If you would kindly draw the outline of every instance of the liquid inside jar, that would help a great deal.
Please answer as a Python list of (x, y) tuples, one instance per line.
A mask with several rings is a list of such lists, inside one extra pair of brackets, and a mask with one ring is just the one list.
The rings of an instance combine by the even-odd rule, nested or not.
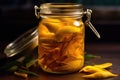
[(42, 19), (42, 20), (39, 25), (38, 32), (39, 43), (38, 50), (38, 59), (39, 59), (38, 63), (44, 71), (52, 73), (68, 73), (72, 72), (77, 71), (83, 66), (84, 62), (84, 36), (85, 34), (84, 29), (84, 25), (81, 19), (78, 19), (66, 17), (67, 18), (46, 18)]

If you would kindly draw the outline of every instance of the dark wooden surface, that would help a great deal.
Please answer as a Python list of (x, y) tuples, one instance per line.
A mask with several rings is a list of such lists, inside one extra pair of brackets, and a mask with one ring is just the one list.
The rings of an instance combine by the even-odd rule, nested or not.
[[(92, 44), (87, 43), (85, 49), (86, 47), (86, 51), (92, 54), (99, 56), (101, 56), (101, 58), (96, 58), (89, 61), (88, 60), (88, 64), (92, 65), (93, 64), (98, 64), (106, 62), (112, 62), (113, 64), (113, 66), (111, 68), (111, 72), (115, 73), (120, 75), (120, 43), (90, 43)], [(10, 75), (6, 74), (4, 75), (0, 75), (0, 80), (88, 80), (90, 79), (86, 79), (82, 78), (82, 74), (78, 72), (73, 73), (69, 74), (60, 75), (52, 74), (47, 73), (41, 70), (38, 70), (35, 72), (39, 73), (39, 77), (32, 77), (30, 76), (26, 79), (21, 78), (14, 75)], [(6, 42), (0, 42), (1, 57), (5, 57), (4, 56), (2, 52), (4, 49)], [(120, 76), (117, 77), (105, 79), (103, 80), (120, 80)]]

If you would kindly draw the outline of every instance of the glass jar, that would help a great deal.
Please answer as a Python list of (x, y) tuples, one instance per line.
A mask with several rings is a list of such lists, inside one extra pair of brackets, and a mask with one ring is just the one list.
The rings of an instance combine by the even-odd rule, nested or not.
[(84, 46), (85, 32), (85, 28), (84, 24), (82, 20), (83, 15), (87, 13), (83, 11), (83, 7), (82, 4), (64, 3), (45, 3), (40, 6), (40, 8), (39, 9), (36, 5), (35, 8), (35, 14), (39, 19), (41, 16), (41, 20), (39, 24), (38, 31), (38, 63), (43, 70), (47, 72), (54, 73), (62, 74), (63, 73), (69, 73), (74, 72), (79, 70), (83, 67), (84, 63)]

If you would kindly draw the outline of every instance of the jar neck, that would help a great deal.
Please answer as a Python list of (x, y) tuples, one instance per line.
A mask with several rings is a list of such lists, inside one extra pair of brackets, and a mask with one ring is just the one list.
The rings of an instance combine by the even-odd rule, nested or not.
[(40, 14), (38, 14), (42, 17), (77, 17), (81, 18), (83, 15), (83, 8), (82, 4), (72, 3), (44, 3), (46, 4), (42, 4), (40, 7)]

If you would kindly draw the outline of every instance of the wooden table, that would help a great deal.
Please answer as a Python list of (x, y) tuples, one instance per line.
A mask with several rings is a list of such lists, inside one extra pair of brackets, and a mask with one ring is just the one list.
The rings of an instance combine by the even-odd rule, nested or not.
[[(97, 64), (107, 62), (111, 62), (113, 63), (113, 67), (112, 65), (111, 70), (112, 72), (120, 75), (120, 43), (90, 43), (92, 44), (87, 43), (85, 48), (87, 52), (88, 52), (95, 55), (100, 56), (102, 57), (100, 58), (96, 58), (89, 61), (89, 64), (95, 64), (93, 63)], [(2, 75), (0, 76), (0, 80), (88, 80), (90, 79), (86, 79), (82, 78), (81, 73), (77, 72), (69, 74), (64, 74), (60, 75), (52, 74), (47, 73), (41, 70), (36, 71), (39, 72), (39, 77), (33, 77), (31, 76), (26, 79), (20, 78), (22, 77), (18, 77), (14, 75), (10, 75), (6, 74), (7, 75)], [(103, 80), (120, 80), (120, 76), (117, 77), (105, 79)], [(1, 45), (0, 51), (1, 49), (2, 58), (4, 55), (3, 56), (2, 52), (5, 46), (4, 43), (6, 42), (2, 43), (1, 43), (0, 47)]]

